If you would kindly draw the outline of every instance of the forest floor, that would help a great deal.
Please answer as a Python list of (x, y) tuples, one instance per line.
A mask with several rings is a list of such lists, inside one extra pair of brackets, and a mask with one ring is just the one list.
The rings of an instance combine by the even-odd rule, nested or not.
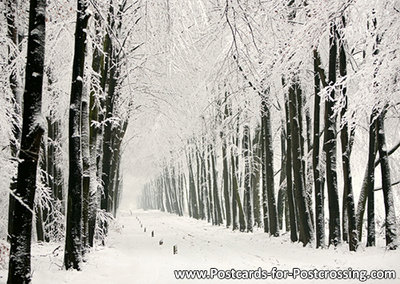
[[(378, 246), (374, 248), (361, 247), (357, 253), (348, 252), (347, 245), (321, 250), (310, 248), (303, 248), (300, 243), (292, 244), (287, 234), (277, 238), (270, 237), (258, 229), (253, 233), (233, 232), (223, 226), (213, 226), (206, 222), (155, 211), (134, 211), (132, 212), (123, 212), (118, 219), (119, 226), (111, 230), (105, 247), (99, 246), (87, 255), (81, 271), (66, 271), (62, 269), (63, 244), (34, 244), (32, 250), (33, 283), (44, 284), (72, 283), (76, 284), (127, 283), (151, 284), (160, 283), (225, 283), (231, 281), (219, 280), (216, 275), (213, 280), (177, 280), (174, 275), (174, 270), (191, 269), (204, 269), (217, 268), (223, 270), (256, 270), (260, 267), (271, 272), (274, 266), (279, 271), (287, 270), (291, 273), (293, 268), (308, 270), (318, 269), (323, 270), (342, 270), (357, 269), (370, 271), (380, 269), (396, 271), (397, 279), (391, 280), (369, 280), (363, 283), (399, 283), (400, 275), (400, 251), (387, 251), (383, 246), (385, 240), (379, 239)], [(239, 283), (362, 283), (358, 280), (302, 280), (298, 277), (278, 280), (270, 277), (265, 280), (237, 280), (233, 282)], [(0, 283), (6, 283), (7, 270), (0, 270)], [(173, 245), (177, 245), (177, 254), (173, 254)], [(150, 235), (154, 230), (154, 238)]]

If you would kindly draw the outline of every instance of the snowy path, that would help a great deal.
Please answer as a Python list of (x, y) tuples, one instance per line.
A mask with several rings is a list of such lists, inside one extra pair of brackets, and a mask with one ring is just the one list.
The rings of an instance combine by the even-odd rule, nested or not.
[[(252, 234), (234, 232), (225, 228), (212, 226), (206, 222), (159, 212), (134, 211), (132, 215), (126, 214), (119, 221), (123, 227), (121, 232), (111, 231), (107, 248), (99, 247), (88, 255), (88, 259), (81, 272), (59, 270), (62, 263), (62, 251), (56, 257), (52, 252), (57, 245), (34, 246), (33, 251), (34, 256), (32, 262), (34, 272), (33, 283), (42, 284), (75, 283), (73, 284), (108, 283), (226, 283), (226, 280), (175, 280), (173, 269), (209, 269), (213, 267), (221, 269), (256, 269), (261, 268), (269, 270), (273, 267), (290, 270), (295, 267), (303, 269), (346, 269), (350, 267), (354, 269), (394, 269), (397, 273), (397, 280), (368, 281), (365, 283), (399, 283), (400, 275), (400, 251), (386, 251), (381, 247), (369, 249), (362, 248), (356, 254), (348, 252), (346, 247), (341, 247), (337, 249), (317, 250), (310, 248), (304, 248), (299, 244), (291, 244), (288, 240), (288, 236), (277, 238), (270, 238), (260, 230)], [(250, 281), (236, 280), (235, 283), (327, 283), (323, 281), (302, 281), (296, 280), (256, 280)], [(0, 283), (5, 283), (6, 271), (0, 271)], [(173, 244), (178, 246), (178, 255), (172, 255)], [(140, 219), (147, 232), (140, 225), (136, 218)], [(358, 281), (343, 281), (339, 283), (357, 283)], [(155, 230), (155, 238), (151, 237), (151, 230)], [(163, 245), (159, 245), (159, 240), (163, 240)]]

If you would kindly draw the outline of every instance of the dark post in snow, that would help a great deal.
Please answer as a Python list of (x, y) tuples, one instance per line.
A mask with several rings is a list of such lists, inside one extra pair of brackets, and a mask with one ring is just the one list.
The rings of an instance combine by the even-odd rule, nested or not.
[(21, 142), (21, 148), (19, 154), (19, 160), (17, 178), (17, 184), (15, 192), (18, 200), (15, 200), (12, 233), (10, 237), (10, 241), (11, 245), (8, 278), (7, 284), (24, 283), (30, 283), (31, 279), (31, 252), (32, 222), (36, 184), (36, 177), (40, 148), (40, 144), (44, 131), (44, 127), (40, 121), (41, 111), (42, 92), (44, 65), (45, 43), (45, 22), (46, 0), (30, 0), (29, 20), (28, 43), (26, 70), (26, 80), (23, 99), (24, 99), (23, 120)]
[(82, 224), (81, 226), (82, 208), (82, 168), (81, 145), (80, 120), (81, 120), (81, 105), (83, 85), (83, 78), (85, 53), (86, 39), (86, 31), (88, 19), (86, 12), (88, 2), (84, 0), (77, 0), (77, 15), (75, 35), (75, 41), (72, 77), (71, 93), (69, 115), (69, 175), (68, 188), (67, 209), (66, 240), (65, 245), (64, 264), (66, 269), (72, 268), (78, 270), (80, 269), (81, 256)]

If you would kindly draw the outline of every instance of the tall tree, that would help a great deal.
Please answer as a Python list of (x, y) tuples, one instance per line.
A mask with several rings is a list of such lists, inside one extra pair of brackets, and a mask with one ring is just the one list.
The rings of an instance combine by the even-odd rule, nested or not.
[(216, 164), (216, 157), (214, 149), (214, 148), (210, 143), (211, 166), (213, 183), (213, 193), (214, 207), (214, 211), (215, 221), (216, 225), (219, 225), (223, 223), (221, 205), (220, 196), (218, 186), (218, 182)]
[[(9, 82), (12, 93), (12, 97), (10, 102), (13, 107), (10, 111), (9, 117), (12, 117), (12, 131), (13, 135), (10, 141), (11, 155), (16, 158), (18, 156), (18, 152), (21, 135), (20, 127), (21, 105), (21, 95), (19, 91), (19, 82), (16, 68), (13, 68), (10, 73), (9, 78)], [(7, 0), (6, 7), (7, 31), (7, 36), (13, 44), (8, 46), (8, 65), (12, 66), (17, 57), (17, 48), (19, 44), (18, 39), (18, 32), (16, 20), (17, 7), (18, 1), (12, 0)], [(12, 233), (14, 208), (15, 204), (15, 199), (12, 194), (10, 194), (9, 201), (8, 233), (8, 240)], [(10, 191), (15, 192), (17, 184), (16, 177), (13, 177), (10, 186)]]
[[(278, 218), (276, 202), (274, 186), (274, 179), (273, 156), (273, 147), (271, 123), (271, 118), (270, 107), (268, 103), (269, 98), (265, 97), (262, 100), (262, 107), (263, 135), (263, 162), (265, 165), (265, 176), (266, 174), (265, 182), (263, 185), (263, 202), (268, 202), (268, 207), (269, 229), (270, 235), (279, 236)], [(269, 96), (269, 90), (266, 90), (265, 96)]]
[(252, 162), (252, 166), (251, 185), (253, 194), (253, 198), (254, 224), (260, 227), (262, 226), (260, 202), (260, 186), (261, 164), (261, 127), (258, 123), (252, 143), (253, 157)]
[(287, 95), (285, 95), (285, 104), (286, 126), (286, 147), (287, 151), (286, 156), (286, 175), (287, 197), (289, 210), (290, 226), (291, 233), (290, 234), (291, 241), (294, 242), (298, 241), (297, 227), (296, 216), (296, 210), (295, 199), (293, 190), (292, 167), (292, 142), (291, 125), (289, 105), (289, 99)]
[(81, 138), (82, 160), (82, 226), (82, 243), (83, 253), (89, 245), (89, 215), (90, 193), (90, 152), (89, 141), (90, 137), (89, 116), (89, 111), (88, 94), (84, 89), (82, 94), (81, 115)]
[(17, 182), (15, 193), (16, 200), (14, 205), (13, 224), (10, 239), (11, 244), (8, 277), (7, 284), (21, 283), (30, 283), (31, 279), (31, 243), (32, 221), (34, 206), (34, 199), (36, 187), (37, 171), (41, 141), (44, 131), (44, 125), (40, 118), (41, 114), (42, 93), (44, 66), (45, 44), (45, 24), (46, 4), (46, 0), (31, 0), (29, 10), (29, 23), (27, 57), (25, 75), (26, 78), (23, 99), (24, 103), (23, 112), (21, 144), (18, 167)]
[[(89, 141), (90, 167), (89, 171), (90, 175), (89, 184), (89, 195), (90, 203), (89, 201), (88, 232), (88, 242), (90, 247), (93, 247), (96, 219), (98, 187), (98, 180), (97, 173), (98, 169), (97, 164), (97, 150), (99, 126), (98, 127), (99, 113), (99, 103), (102, 90), (100, 85), (101, 73), (100, 75), (102, 59), (104, 56), (96, 43), (94, 43), (93, 46), (92, 67), (93, 73), (91, 79), (89, 103)], [(100, 42), (101, 38), (100, 21), (101, 19), (99, 14), (95, 12), (94, 21), (96, 38), (94, 39)]]
[[(231, 224), (232, 220), (231, 213), (230, 196), (229, 185), (230, 187), (229, 180), (228, 155), (227, 150), (227, 141), (226, 134), (225, 134), (221, 131), (222, 146), (223, 172), (223, 183), (224, 191), (223, 189), (225, 205), (226, 219), (226, 225), (228, 228)], [(224, 116), (224, 120), (228, 119), (229, 113), (227, 98), (228, 94), (226, 92), (225, 97)]]
[(69, 175), (68, 184), (67, 219), (64, 260), (64, 264), (66, 269), (74, 268), (72, 269), (80, 270), (82, 242), (82, 226), (81, 222), (82, 214), (82, 175), (81, 134), (81, 112), (83, 85), (86, 42), (86, 32), (89, 16), (86, 11), (89, 3), (85, 0), (77, 0), (77, 12), (75, 34), (75, 39), (72, 78), (69, 117)]
[(293, 168), (296, 199), (297, 208), (298, 208), (299, 217), (298, 221), (300, 225), (300, 234), (299, 239), (303, 244), (305, 246), (311, 242), (313, 238), (313, 229), (311, 217), (307, 201), (307, 194), (305, 186), (301, 156), (300, 137), (299, 131), (300, 133), (299, 121), (296, 119), (297, 117), (298, 103), (296, 93), (297, 83), (294, 82), (289, 89), (289, 103), (290, 115), (292, 151), (292, 158), (293, 156), (292, 164)]
[[(375, 168), (374, 164), (376, 155), (376, 117), (377, 113), (375, 107), (372, 112), (370, 120), (369, 133), (369, 147), (368, 151), (367, 174), (367, 182), (366, 182), (368, 206), (367, 213), (367, 246), (375, 246), (375, 199), (374, 192), (375, 172)], [(362, 230), (357, 230), (360, 235)], [(362, 228), (362, 221), (358, 221), (360, 222)]]
[(250, 146), (249, 148), (250, 142), (250, 130), (248, 124), (244, 125), (243, 141), (242, 146), (243, 144), (243, 153), (245, 166), (244, 179), (244, 199), (246, 215), (246, 226), (247, 232), (253, 232), (253, 215), (251, 195), (250, 180), (251, 175), (250, 168)]
[(316, 240), (316, 248), (325, 247), (325, 232), (324, 199), (324, 177), (321, 173), (320, 152), (320, 123), (321, 93), (320, 95), (321, 87), (321, 80), (319, 72), (321, 62), (320, 61), (320, 57), (317, 49), (314, 49), (313, 53), (314, 57), (314, 112), (313, 135), (313, 174), (314, 178), (315, 198), (315, 212)]
[(341, 239), (340, 230), (340, 221), (339, 198), (337, 185), (336, 156), (337, 143), (336, 138), (336, 116), (334, 112), (335, 102), (336, 64), (337, 66), (337, 53), (336, 24), (332, 22), (330, 25), (329, 46), (330, 46), (329, 53), (329, 85), (331, 88), (330, 92), (325, 101), (325, 122), (324, 145), (323, 149), (326, 155), (326, 175), (328, 196), (329, 212), (329, 244), (336, 246), (340, 243)]
[(384, 201), (385, 213), (385, 227), (386, 245), (389, 249), (393, 250), (397, 248), (396, 220), (391, 179), (390, 169), (388, 155), (386, 145), (386, 140), (384, 126), (384, 118), (386, 110), (382, 110), (380, 114), (378, 115), (376, 123), (377, 141), (377, 146), (381, 163), (382, 188)]
[[(356, 221), (354, 199), (351, 170), (350, 166), (351, 144), (350, 132), (348, 120), (348, 114), (347, 110), (348, 106), (347, 89), (346, 85), (341, 85), (341, 92), (343, 103), (341, 111), (342, 127), (340, 134), (342, 153), (343, 174), (344, 186), (344, 195), (345, 205), (343, 209), (347, 208), (348, 228), (348, 242), (350, 251), (356, 251), (358, 246), (358, 238), (356, 226)], [(342, 79), (345, 79), (347, 75), (347, 62), (345, 49), (344, 32), (345, 25), (346, 25), (344, 16), (341, 17), (341, 29), (339, 37), (339, 72)]]

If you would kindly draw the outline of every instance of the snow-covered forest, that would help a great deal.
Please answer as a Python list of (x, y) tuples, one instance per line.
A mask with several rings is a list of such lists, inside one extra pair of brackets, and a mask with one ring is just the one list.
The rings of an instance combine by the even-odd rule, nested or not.
[[(224, 268), (256, 269), (260, 267), (333, 269), (355, 267), (359, 269), (393, 269), (400, 276), (398, 244), (400, 213), (400, 0), (287, 0), (283, 1), (195, 0), (0, 0), (0, 35), (0, 165), (0, 283), (156, 283), (174, 283), (174, 269), (209, 269), (218, 265)], [(121, 267), (109, 262), (121, 260)], [(224, 253), (231, 258), (224, 264)]]

